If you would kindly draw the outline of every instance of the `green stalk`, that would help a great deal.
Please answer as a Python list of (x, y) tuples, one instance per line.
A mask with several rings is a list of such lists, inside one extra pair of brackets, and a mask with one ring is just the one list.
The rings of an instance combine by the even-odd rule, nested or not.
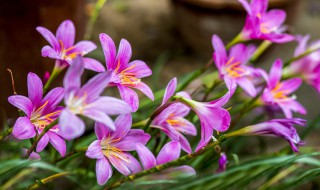
[(55, 179), (65, 176), (70, 175), (70, 173), (68, 172), (60, 172), (62, 173), (55, 174), (43, 179), (39, 180), (38, 180), (32, 185), (28, 187), (28, 190), (35, 189), (39, 188), (41, 184), (45, 184)]
[[(53, 69), (52, 73), (51, 73), (49, 78), (44, 87), (43, 91), (44, 95), (48, 90), (50, 87), (52, 83), (59, 75), (64, 68), (62, 68), (56, 65), (58, 65), (57, 62)], [(59, 61), (58, 59), (57, 61)]]
[(272, 45), (272, 43), (273, 42), (269, 41), (266, 40), (262, 42), (256, 50), (252, 56), (250, 62), (255, 62), (262, 54), (263, 53), (264, 53), (266, 49)]
[(12, 133), (12, 128), (8, 128), (1, 136), (0, 134), (0, 141), (7, 137), (8, 136)]
[(226, 48), (227, 50), (231, 48), (233, 46), (239, 43), (246, 41), (246, 39), (245, 41), (242, 37), (242, 33), (240, 33), (228, 44), (227, 44)]

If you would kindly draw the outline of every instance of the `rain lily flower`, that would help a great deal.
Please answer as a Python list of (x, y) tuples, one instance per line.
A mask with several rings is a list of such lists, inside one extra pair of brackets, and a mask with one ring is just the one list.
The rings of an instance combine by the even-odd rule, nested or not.
[(245, 40), (252, 39), (259, 39), (268, 40), (277, 43), (285, 43), (294, 40), (294, 36), (285, 33), (286, 27), (282, 25), (286, 19), (286, 15), (285, 11), (277, 9), (272, 9), (274, 10), (267, 11), (268, 5), (268, 0), (252, 0), (250, 5), (247, 0), (238, 0), (242, 4), (248, 15), (247, 16), (245, 25), (241, 33), (241, 39)]
[(303, 37), (298, 35), (297, 39), (299, 43), (299, 44), (296, 49), (294, 55), (296, 57), (303, 54), (307, 52), (313, 52), (306, 56), (290, 64), (290, 65), (285, 71), (286, 74), (291, 75), (296, 75), (300, 77), (307, 83), (313, 87), (320, 93), (320, 50), (316, 50), (320, 48), (320, 40), (316, 41), (312, 43), (307, 47), (307, 43), (310, 37), (309, 35)]
[[(229, 127), (231, 118), (229, 112), (225, 109), (221, 107), (226, 104), (231, 96), (232, 92), (234, 92), (235, 87), (230, 87), (231, 89), (224, 96), (219, 99), (208, 102), (198, 102), (192, 99), (188, 96), (186, 92), (178, 92), (175, 96), (175, 98), (196, 112), (200, 120), (201, 128), (201, 138), (196, 150), (197, 151), (205, 146), (210, 140), (212, 136), (214, 130), (219, 131), (217, 132), (222, 132), (226, 131)], [(176, 88), (176, 83), (170, 81), (168, 86), (166, 90), (163, 102), (166, 102), (169, 98), (173, 96)], [(172, 79), (175, 80), (177, 79)]]
[(297, 112), (301, 114), (306, 114), (306, 110), (296, 99), (295, 95), (289, 96), (297, 89), (298, 89), (301, 84), (302, 80), (299, 78), (292, 78), (284, 81), (280, 81), (282, 74), (282, 61), (279, 59), (275, 61), (275, 62), (271, 68), (269, 75), (269, 77), (265, 72), (261, 72), (265, 79), (267, 83), (267, 85), (263, 92), (262, 96), (262, 100), (265, 104), (273, 106), (279, 106), (284, 113), (287, 118), (292, 118), (292, 111)]
[(254, 68), (246, 65), (246, 64), (255, 50), (254, 46), (246, 46), (242, 44), (239, 44), (232, 47), (229, 53), (229, 56), (227, 56), (227, 52), (225, 47), (221, 39), (217, 35), (213, 35), (212, 40), (212, 44), (214, 49), (213, 58), (216, 65), (219, 71), (220, 77), (223, 78), (229, 90), (235, 84), (239, 85), (242, 88), (251, 96), (256, 96), (256, 90), (251, 79), (250, 78), (254, 77), (255, 73), (256, 73)]
[(109, 127), (113, 130), (115, 130), (114, 124), (112, 120), (108, 115), (126, 114), (131, 112), (131, 108), (123, 101), (116, 98), (104, 96), (100, 96), (109, 83), (111, 76), (111, 72), (106, 72), (98, 74), (81, 87), (81, 76), (84, 70), (82, 58), (81, 57), (77, 57), (74, 62), (69, 68), (65, 76), (64, 81), (65, 93), (64, 100), (66, 107), (61, 113), (59, 119), (59, 123), (61, 130), (61, 134), (67, 139), (72, 139), (76, 138), (80, 136), (84, 133), (85, 129), (85, 124), (77, 115), (85, 116), (95, 121), (100, 122)]
[[(88, 53), (96, 49), (96, 45), (90, 41), (81, 41), (75, 44), (74, 45), (75, 37), (75, 27), (72, 21), (68, 20), (62, 22), (58, 28), (56, 34), (56, 36), (51, 32), (47, 29), (43, 27), (36, 27), (37, 31), (48, 41), (50, 45), (44, 46), (42, 49), (42, 56), (51, 58), (56, 60), (56, 67), (62, 69), (70, 65), (77, 56), (83, 56)], [(94, 59), (90, 58), (83, 58), (84, 66), (86, 68), (94, 71), (101, 72), (105, 70), (101, 63)]]
[[(13, 127), (12, 133), (15, 138), (20, 139), (27, 139), (32, 138), (36, 136), (36, 134), (41, 134), (43, 130), (55, 120), (57, 119), (61, 112), (62, 108), (57, 105), (63, 100), (64, 89), (60, 87), (55, 88), (48, 92), (46, 96), (43, 99), (43, 84), (41, 80), (37, 75), (33, 73), (29, 73), (27, 79), (28, 93), (28, 97), (20, 95), (14, 95), (9, 97), (8, 100), (10, 103), (22, 111), (25, 115), (18, 118)], [(50, 142), (60, 154), (62, 156), (64, 156), (66, 151), (66, 145), (64, 140), (61, 136), (60, 126), (56, 125), (44, 134), (44, 135), (40, 140), (37, 145), (36, 150), (38, 152), (42, 151), (47, 145)]]
[[(136, 146), (136, 150), (137, 152), (142, 165), (145, 170), (170, 162), (179, 158), (181, 150), (181, 147), (179, 142), (175, 141), (172, 141), (163, 146), (156, 159), (155, 157), (149, 149), (145, 146), (141, 144), (137, 144)], [(185, 166), (176, 167), (167, 169), (156, 174), (153, 174), (153, 179), (158, 179), (160, 178), (167, 179), (172, 172), (184, 172), (184, 175), (188, 174), (188, 176), (197, 174), (196, 173), (195, 171), (192, 167), (184, 165)]]
[(153, 73), (150, 69), (143, 61), (137, 60), (133, 61), (129, 63), (132, 53), (131, 45), (127, 40), (123, 39), (120, 42), (118, 53), (116, 53), (116, 47), (113, 41), (108, 35), (104, 34), (100, 34), (100, 42), (101, 42), (105, 57), (107, 70), (113, 72), (112, 78), (109, 85), (114, 85), (118, 87), (120, 94), (121, 98), (130, 105), (134, 113), (138, 109), (139, 103), (139, 99), (137, 93), (130, 88), (134, 88), (139, 90), (152, 100), (154, 100), (154, 96), (152, 90), (144, 83), (140, 79), (151, 75)]
[(299, 125), (304, 126), (306, 121), (302, 119), (296, 118), (291, 118), (289, 119), (274, 119), (269, 121), (254, 125), (249, 126), (233, 132), (229, 134), (229, 136), (246, 135), (252, 135), (271, 136), (280, 137), (288, 141), (291, 147), (294, 152), (298, 152), (298, 146), (305, 144), (300, 140), (299, 134), (298, 136), (296, 129), (295, 130), (294, 125)]
[(220, 173), (226, 170), (227, 165), (228, 161), (226, 154), (223, 152), (221, 154), (220, 152), (220, 157), (218, 161), (218, 170), (217, 168), (216, 173)]
[[(158, 115), (154, 118), (151, 124), (152, 127), (158, 128), (165, 132), (170, 138), (171, 140), (175, 141), (179, 141), (181, 145), (183, 150), (184, 150), (188, 153), (192, 152), (190, 145), (188, 141), (182, 134), (184, 134), (194, 136), (198, 133), (194, 125), (190, 122), (184, 118), (190, 112), (190, 108), (185, 105), (181, 103), (175, 103), (173, 104), (172, 104), (166, 108)], [(175, 77), (174, 79), (170, 81), (169, 86), (173, 83), (176, 83), (172, 85), (176, 85), (177, 81)], [(164, 101), (163, 104), (165, 103)]]
[(86, 152), (86, 156), (93, 159), (97, 159), (96, 166), (96, 174), (98, 183), (101, 185), (105, 184), (112, 175), (112, 169), (110, 163), (121, 173), (124, 175), (129, 175), (141, 171), (141, 167), (139, 163), (131, 154), (127, 153), (127, 151), (132, 151), (136, 150), (136, 145), (141, 144), (145, 145), (150, 139), (150, 135), (139, 129), (131, 129), (132, 119), (130, 114), (126, 114), (118, 117), (115, 121), (116, 131), (111, 131), (108, 127), (101, 123), (96, 122), (95, 128), (95, 132), (98, 139), (91, 143)]

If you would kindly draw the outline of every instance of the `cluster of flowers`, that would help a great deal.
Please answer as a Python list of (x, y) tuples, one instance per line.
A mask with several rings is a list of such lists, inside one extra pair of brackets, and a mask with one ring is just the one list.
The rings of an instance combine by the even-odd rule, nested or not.
[[(75, 35), (75, 28), (72, 22), (68, 20), (63, 22), (59, 27), (55, 35), (45, 28), (38, 26), (37, 31), (51, 44), (42, 48), (42, 56), (56, 60), (55, 70), (60, 71), (67, 68), (62, 87), (58, 87), (46, 92), (41, 80), (35, 73), (29, 73), (27, 78), (28, 92), (28, 97), (17, 95), (9, 96), (8, 101), (24, 113), (15, 123), (11, 134), (18, 139), (28, 139), (40, 135), (46, 128), (50, 127), (38, 142), (36, 148), (36, 152), (41, 152), (50, 142), (62, 157), (66, 155), (66, 145), (65, 140), (71, 140), (79, 137), (85, 133), (85, 122), (78, 116), (83, 116), (95, 121), (95, 132), (98, 140), (91, 143), (86, 152), (87, 157), (96, 159), (96, 172), (98, 184), (105, 184), (112, 175), (112, 168), (110, 163), (120, 172), (126, 176), (142, 170), (140, 161), (144, 170), (172, 161), (179, 158), (181, 149), (188, 153), (193, 152), (186, 136), (197, 136), (197, 130), (194, 124), (185, 118), (191, 110), (195, 112), (200, 120), (201, 130), (201, 137), (195, 151), (199, 151), (210, 142), (214, 131), (221, 132), (227, 131), (230, 125), (231, 117), (227, 109), (223, 107), (235, 93), (238, 84), (250, 97), (260, 97), (261, 104), (282, 110), (286, 119), (275, 119), (243, 128), (229, 134), (238, 135), (272, 135), (286, 139), (294, 151), (298, 151), (298, 146), (302, 144), (293, 124), (304, 125), (304, 120), (292, 117), (293, 111), (303, 114), (307, 112), (292, 93), (301, 85), (303, 80), (314, 87), (320, 92), (319, 71), (320, 73), (319, 51), (315, 51), (320, 47), (319, 41), (307, 47), (309, 36), (299, 37), (284, 33), (287, 29), (282, 25), (287, 14), (281, 10), (267, 10), (268, 0), (253, 0), (250, 4), (245, 0), (239, 0), (248, 14), (244, 28), (238, 37), (242, 41), (253, 39), (267, 40), (276, 43), (284, 43), (297, 39), (299, 43), (294, 56), (298, 56), (308, 52), (313, 52), (294, 62), (283, 71), (283, 65), (280, 59), (276, 60), (272, 66), (269, 74), (262, 69), (247, 65), (255, 50), (253, 45), (237, 44), (227, 51), (222, 41), (217, 35), (213, 35), (212, 42), (214, 50), (213, 58), (221, 79), (225, 82), (228, 92), (220, 98), (209, 102), (200, 102), (193, 100), (187, 92), (176, 92), (177, 78), (172, 79), (167, 86), (162, 103), (154, 113), (158, 113), (152, 118), (151, 126), (161, 130), (172, 140), (161, 149), (156, 159), (146, 145), (151, 137), (148, 133), (141, 129), (132, 129), (132, 114), (139, 109), (139, 98), (137, 94), (132, 88), (139, 90), (153, 101), (154, 97), (152, 90), (140, 79), (151, 75), (153, 71), (141, 60), (130, 61), (132, 53), (130, 43), (122, 38), (117, 52), (115, 44), (107, 34), (100, 34), (100, 39), (106, 62), (106, 68), (99, 62), (91, 58), (85, 58), (84, 55), (96, 49), (96, 45), (89, 41), (81, 41), (74, 45)], [(105, 88), (117, 86), (122, 100), (112, 97), (102, 95)], [(85, 68), (99, 73), (81, 86), (81, 78)], [(225, 153), (221, 153), (220, 166), (219, 170), (223, 170), (227, 161)], [(196, 173), (190, 166), (176, 167), (191, 173)], [(130, 154), (129, 151), (137, 151), (140, 162)], [(296, 76), (281, 80), (285, 72), (287, 76)], [(119, 115), (114, 122), (110, 116)], [(49, 79), (58, 73), (51, 73)], [(63, 99), (65, 106), (60, 106)]]

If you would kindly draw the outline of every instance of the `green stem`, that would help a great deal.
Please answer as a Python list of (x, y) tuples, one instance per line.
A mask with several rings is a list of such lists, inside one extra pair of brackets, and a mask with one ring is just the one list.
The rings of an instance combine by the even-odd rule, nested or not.
[(93, 13), (91, 16), (87, 26), (86, 29), (84, 37), (84, 39), (89, 40), (91, 37), (92, 32), (93, 28), (94, 25), (96, 21), (98, 16), (101, 9), (107, 1), (108, 0), (97, 0)]
[(72, 152), (69, 153), (63, 157), (57, 159), (52, 163), (57, 163), (67, 159), (68, 158), (69, 158), (79, 153), (84, 152), (86, 151), (88, 147), (83, 147), (85, 148), (81, 148)]
[(70, 173), (68, 172), (60, 172), (62, 173), (55, 174), (50, 176), (46, 178), (40, 179), (42, 180), (37, 180), (34, 184), (28, 187), (28, 190), (35, 189), (39, 188), (41, 184), (45, 184), (55, 179), (65, 176), (70, 175)]
[(33, 152), (41, 138), (42, 138), (47, 131), (48, 131), (58, 123), (58, 119), (57, 119), (54, 121), (49, 125), (44, 128), (42, 132), (38, 137), (37, 135), (32, 145), (28, 150), (25, 156), (25, 158), (29, 158), (30, 154)]
[[(44, 87), (43, 91), (44, 95), (48, 90), (50, 87), (52, 83), (59, 75), (63, 69), (64, 68), (59, 67), (58, 64), (60, 63), (56, 63), (56, 64), (53, 69), (52, 73), (51, 73), (49, 78)], [(57, 61), (59, 61), (58, 59)]]
[(250, 62), (255, 62), (262, 54), (263, 53), (264, 53), (266, 49), (272, 45), (272, 42), (270, 41), (265, 40), (265, 42), (264, 40), (256, 50), (252, 56)]
[(7, 137), (8, 136), (12, 133), (12, 129), (14, 128), (8, 128), (0, 137), (0, 141)]
[(186, 155), (182, 157), (172, 161), (165, 164), (159, 165), (150, 169), (142, 171), (137, 173), (123, 178), (116, 182), (105, 188), (105, 190), (114, 188), (119, 186), (124, 183), (128, 181), (132, 181), (135, 179), (142, 177), (146, 175), (155, 173), (163, 170), (173, 166), (177, 166), (182, 164), (201, 155), (222, 142), (226, 139), (224, 134), (216, 141), (210, 143), (202, 149), (198, 151), (191, 154)]
[(319, 46), (319, 48), (311, 49), (306, 50), (305, 52), (299, 55), (288, 60), (284, 63), (284, 67), (285, 67), (289, 66), (292, 62), (296, 61), (314, 52), (319, 50), (320, 48)]
[(227, 43), (226, 49), (228, 50), (229, 49), (236, 44), (246, 41), (242, 38), (242, 33), (239, 33), (228, 45)]

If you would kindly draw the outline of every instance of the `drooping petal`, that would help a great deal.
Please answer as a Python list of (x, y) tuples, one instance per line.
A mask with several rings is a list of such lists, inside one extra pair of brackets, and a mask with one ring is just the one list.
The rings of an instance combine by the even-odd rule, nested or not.
[(71, 92), (70, 91), (79, 89), (81, 85), (81, 76), (84, 70), (84, 64), (82, 58), (78, 56), (79, 57), (76, 57), (71, 65), (67, 71), (64, 78), (63, 84), (67, 94), (68, 93)]
[(47, 133), (45, 134), (44, 134), (42, 138), (38, 141), (36, 149), (37, 152), (41, 152), (48, 144), (49, 140), (49, 137)]
[(176, 89), (177, 83), (177, 79), (176, 77), (172, 79), (171, 79), (166, 88), (165, 91), (162, 103), (162, 105), (170, 99), (174, 94)]
[(95, 133), (98, 139), (98, 140), (102, 140), (104, 138), (108, 137), (110, 135), (111, 131), (112, 130), (101, 123), (97, 122), (95, 124)]
[(115, 130), (115, 127), (113, 122), (111, 118), (106, 114), (98, 110), (93, 107), (92, 107), (84, 109), (82, 115), (87, 117), (95, 121), (103, 124), (108, 127), (112, 130)]
[(118, 52), (116, 59), (116, 61), (119, 61), (120, 65), (118, 72), (119, 70), (119, 72), (126, 68), (132, 55), (132, 49), (130, 43), (125, 39), (121, 39), (119, 47)]
[(47, 132), (48, 136), (49, 136), (49, 140), (50, 142), (58, 152), (59, 152), (62, 157), (64, 157), (66, 152), (66, 144), (64, 140), (59, 136), (53, 132)]
[(97, 47), (93, 42), (89, 41), (81, 41), (75, 44), (73, 49), (67, 53), (70, 54), (71, 54), (75, 52), (80, 53), (82, 55), (84, 55), (96, 49)]
[(136, 146), (136, 144), (140, 144), (144, 145), (148, 142), (151, 137), (149, 134), (140, 129), (131, 129), (123, 139), (119, 142), (115, 143), (115, 145), (114, 146), (119, 149), (125, 151), (131, 151), (135, 150)]
[(251, 82), (248, 78), (242, 77), (241, 78), (237, 78), (236, 81), (242, 89), (243, 88), (251, 97), (255, 97), (257, 93), (255, 87), (252, 82), (252, 80)]
[(201, 149), (208, 144), (208, 143), (211, 139), (213, 132), (213, 128), (212, 128), (206, 124), (204, 123), (202, 123), (201, 126), (201, 138), (199, 143), (196, 148), (196, 152), (197, 151)]
[(116, 52), (116, 47), (112, 39), (106, 34), (103, 34), (103, 33), (99, 35), (100, 40), (103, 50), (106, 61), (106, 66), (108, 70), (114, 70), (116, 68), (117, 64), (116, 60), (115, 62)]
[(220, 70), (221, 67), (226, 63), (227, 57), (227, 53), (224, 45), (222, 41), (217, 35), (213, 35), (212, 39), (212, 43), (214, 50), (213, 58), (218, 69)]
[(96, 173), (97, 181), (99, 185), (103, 185), (111, 178), (112, 174), (112, 169), (110, 165), (108, 160), (104, 157), (101, 157), (103, 158), (97, 160), (96, 165)]
[(129, 104), (132, 110), (132, 112), (138, 111), (137, 110), (139, 106), (139, 99), (137, 94), (136, 93), (136, 92), (129, 88), (122, 85), (117, 85), (120, 93), (120, 95), (123, 101), (124, 101)]
[(131, 107), (125, 102), (119, 99), (112, 97), (103, 96), (103, 97), (98, 98), (98, 99), (90, 104), (90, 107), (94, 107), (96, 109), (109, 115), (116, 115), (123, 114), (127, 114), (132, 112)]
[(281, 78), (282, 74), (282, 61), (279, 59), (277, 59), (272, 66), (270, 71), (270, 75), (269, 75), (270, 77), (268, 82), (268, 86), (271, 88), (277, 87), (276, 86), (279, 82)]
[(181, 149), (180, 143), (176, 141), (172, 141), (164, 145), (164, 146), (160, 151), (156, 159), (157, 160), (157, 164), (160, 165), (174, 160), (179, 158)]
[(52, 32), (43, 27), (37, 27), (36, 29), (49, 43), (53, 48), (54, 50), (59, 52), (61, 49), (60, 50), (60, 45), (58, 40), (56, 38), (52, 33)]
[(127, 67), (127, 68), (131, 68), (125, 71), (128, 73), (132, 73), (135, 77), (139, 78), (143, 78), (152, 75), (152, 71), (146, 63), (140, 60), (137, 60), (130, 62)]
[(19, 117), (15, 123), (13, 127), (12, 133), (15, 138), (20, 139), (26, 139), (33, 138), (36, 134), (35, 126), (31, 123), (29, 118), (27, 117)]
[(154, 101), (154, 96), (152, 91), (149, 86), (142, 82), (140, 82), (136, 84), (132, 87), (137, 89), (139, 90), (143, 93), (149, 98), (153, 101)]
[(46, 107), (44, 109), (44, 113), (46, 113), (50, 112), (56, 108), (58, 104), (62, 101), (64, 94), (64, 89), (62, 87), (58, 87), (49, 91), (43, 99), (40, 104), (41, 105), (47, 104), (46, 105)]
[(64, 139), (66, 139), (70, 140), (76, 138), (80, 136), (84, 133), (85, 129), (85, 125), (83, 121), (78, 117), (65, 108), (61, 113), (59, 119), (59, 123), (61, 135)]
[(91, 70), (97, 72), (104, 72), (105, 70), (105, 69), (102, 64), (98, 61), (94, 59), (90, 58), (83, 58), (84, 63), (84, 67), (89, 70)]
[(131, 114), (124, 114), (126, 115), (121, 115), (117, 117), (114, 123), (116, 127), (116, 129), (112, 135), (111, 138), (114, 139), (121, 138), (121, 139), (126, 136), (130, 129), (132, 125), (132, 118)]
[(22, 110), (29, 118), (31, 114), (34, 108), (34, 107), (32, 103), (29, 98), (28, 98), (24, 96), (18, 95), (14, 95), (9, 97), (8, 98), (9, 103), (21, 110)]
[(144, 169), (147, 170), (156, 166), (157, 165), (156, 160), (154, 156), (149, 149), (145, 146), (141, 144), (137, 144), (136, 146), (136, 150), (138, 154), (139, 158)]
[(181, 146), (181, 148), (189, 154), (193, 152), (192, 151), (189, 141), (182, 135), (180, 135), (179, 138), (179, 140), (178, 140)]
[(100, 159), (104, 158), (103, 152), (102, 152), (100, 143), (102, 142), (100, 140), (96, 140), (92, 142), (89, 146), (86, 152), (86, 156), (93, 159)]
[(63, 22), (62, 22), (58, 28), (56, 34), (57, 40), (61, 40), (61, 41), (63, 44), (65, 49), (67, 49), (73, 45), (75, 40), (75, 27), (72, 21), (71, 20), (67, 20)]
[(81, 89), (79, 93), (82, 95), (86, 95), (86, 100), (87, 102), (91, 102), (97, 99), (101, 93), (102, 93), (109, 83), (111, 76), (111, 72), (106, 71), (106, 72), (98, 74), (89, 80)]

